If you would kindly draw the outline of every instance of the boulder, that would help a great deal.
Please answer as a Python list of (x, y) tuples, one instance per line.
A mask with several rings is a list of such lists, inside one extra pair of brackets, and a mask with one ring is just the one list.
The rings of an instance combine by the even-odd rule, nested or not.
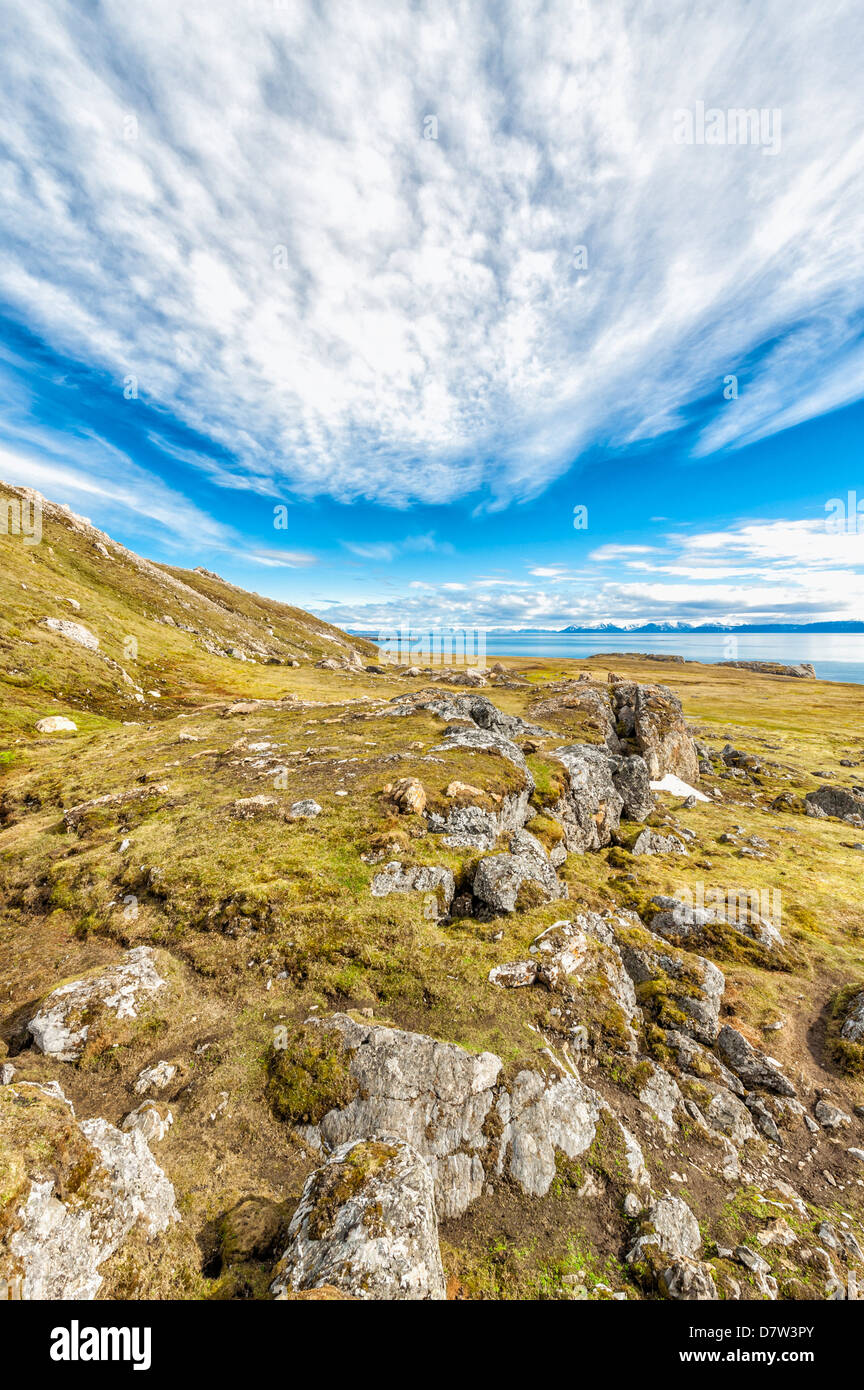
[(135, 1020), (144, 1004), (157, 992), (167, 987), (167, 983), (157, 970), (155, 953), (151, 947), (141, 946), (129, 951), (117, 965), (95, 971), (61, 986), (48, 995), (26, 1027), (38, 1049), (59, 1061), (74, 1062), (80, 1057), (94, 1023), (106, 1014), (122, 1021)]
[(446, 1288), (438, 1241), (433, 1184), (427, 1165), (414, 1148), (398, 1138), (383, 1136), (372, 1139), (353, 1140), (337, 1148), (325, 1165), (309, 1176), (287, 1234), (288, 1246), (279, 1263), (270, 1292), (278, 1299), (288, 1291), (329, 1285), (362, 1300), (445, 1300)]
[(856, 1043), (864, 1043), (864, 990), (852, 998), (840, 1031), (843, 1039)]
[(65, 619), (59, 619), (51, 617), (46, 617), (40, 620), (41, 625), (69, 641), (95, 652), (99, 650), (99, 639), (84, 626)]
[(632, 751), (641, 754), (647, 765), (651, 780), (658, 780), (669, 772), (691, 784), (699, 779), (699, 762), (694, 741), (687, 728), (680, 701), (670, 689), (663, 685), (644, 685), (621, 681), (611, 686), (610, 691), (613, 707), (620, 728), (632, 728), (632, 734), (625, 735), (623, 743), (629, 738), (634, 746)]
[(390, 787), (388, 794), (389, 798), (401, 814), (422, 814), (426, 807), (426, 793), (421, 782), (415, 777), (406, 777), (398, 780)]
[(717, 1038), (717, 1049), (724, 1062), (735, 1072), (749, 1089), (765, 1090), (786, 1096), (795, 1096), (795, 1088), (765, 1054), (757, 1050), (736, 1030), (727, 1025), (721, 1029)]
[(314, 818), (321, 814), (322, 808), (314, 799), (307, 798), (299, 800), (291, 805), (289, 809), (289, 814), (292, 819)]
[(681, 1197), (664, 1196), (652, 1204), (645, 1214), (640, 1235), (626, 1257), (629, 1264), (637, 1263), (653, 1248), (675, 1259), (695, 1259), (701, 1251), (702, 1239), (698, 1223), (693, 1213)]
[[(556, 1155), (559, 1151), (574, 1159), (591, 1145), (604, 1103), (580, 1078), (523, 1070), (507, 1088), (499, 1084), (502, 1060), (491, 1053), (472, 1054), (459, 1047), (398, 1029), (361, 1025), (345, 1015), (336, 1015), (318, 1025), (340, 1032), (357, 1092), (347, 1105), (329, 1110), (317, 1124), (298, 1131), (316, 1149), (327, 1151), (357, 1139), (394, 1134), (426, 1159), (434, 1184), (439, 1219), (459, 1216), (480, 1196), (487, 1181), (504, 1173), (526, 1193), (545, 1196), (556, 1174)], [(627, 1141), (621, 1132), (634, 1182), (645, 1169), (636, 1140)]]
[(372, 879), (371, 892), (374, 897), (383, 897), (394, 893), (399, 894), (419, 893), (429, 895), (434, 901), (435, 916), (446, 916), (453, 901), (455, 890), (455, 880), (451, 870), (440, 866), (405, 866), (399, 861), (391, 861)]
[(69, 718), (62, 716), (51, 716), (38, 720), (35, 726), (37, 732), (44, 734), (50, 734), (62, 732), (77, 732), (77, 725)]
[(660, 1291), (666, 1298), (676, 1301), (716, 1301), (719, 1297), (710, 1265), (699, 1261), (683, 1258), (673, 1262), (659, 1273), (658, 1284)]
[(674, 835), (663, 835), (647, 827), (638, 836), (631, 848), (631, 852), (634, 856), (647, 855), (663, 855), (670, 854), (688, 856), (688, 851), (683, 842)]
[(512, 913), (527, 895), (529, 902), (548, 902), (568, 897), (567, 884), (562, 884), (542, 848), (539, 854), (532, 852), (507, 853), (486, 857), (480, 860), (474, 876), (472, 888), (475, 899), (492, 913)]
[(564, 830), (564, 842), (568, 852), (583, 853), (610, 845), (613, 833), (618, 827), (625, 801), (614, 782), (615, 764), (606, 752), (591, 745), (570, 745), (555, 749), (553, 755), (564, 767), (566, 775), (566, 789), (556, 802), (546, 808), (546, 814), (559, 822)]
[(814, 811), (824, 816), (837, 818), (852, 824), (864, 824), (864, 796), (853, 790), (842, 787), (826, 784), (807, 794), (805, 800), (805, 807), (809, 813)]
[(625, 820), (636, 822), (643, 822), (653, 809), (654, 803), (648, 766), (644, 758), (638, 755), (612, 759), (612, 780), (623, 802), (622, 815)]
[(178, 1219), (173, 1187), (154, 1160), (141, 1133), (123, 1133), (101, 1118), (77, 1122), (72, 1108), (57, 1084), (17, 1083), (0, 1090), (0, 1165), (4, 1172), (4, 1218), (0, 1232), (0, 1280), (21, 1279), (21, 1297), (30, 1300), (93, 1300), (104, 1280), (98, 1270), (138, 1225), (151, 1240)]

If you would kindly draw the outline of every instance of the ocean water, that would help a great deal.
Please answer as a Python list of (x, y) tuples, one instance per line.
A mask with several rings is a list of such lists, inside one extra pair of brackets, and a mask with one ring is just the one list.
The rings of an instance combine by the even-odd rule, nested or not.
[(711, 663), (727, 660), (761, 660), (795, 664), (803, 661), (812, 663), (819, 679), (864, 685), (864, 634), (634, 634), (587, 635), (555, 633), (519, 634), (486, 633), (486, 656), (562, 657), (577, 658), (608, 652), (643, 652), (647, 654), (677, 654), (689, 660)]

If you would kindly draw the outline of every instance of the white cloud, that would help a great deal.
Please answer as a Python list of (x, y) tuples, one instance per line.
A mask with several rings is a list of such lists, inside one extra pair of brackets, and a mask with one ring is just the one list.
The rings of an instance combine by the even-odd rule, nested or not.
[[(656, 12), (617, 1), (461, 5), (457, 0), (398, 0), (387, 6), (211, 0), (205, 5), (107, 0), (91, 11), (67, 0), (30, 0), (8, 17), (0, 65), (4, 93), (0, 294), (52, 346), (113, 376), (138, 375), (140, 394), (223, 446), (240, 465), (199, 463), (213, 481), (263, 492), (443, 502), (485, 486), (494, 505), (536, 493), (593, 442), (649, 439), (678, 424), (695, 398), (717, 399), (698, 449), (736, 445), (856, 398), (864, 389), (864, 358), (855, 343), (864, 292), (857, 245), (862, 207), (859, 70), (864, 14), (854, 0), (838, 0), (828, 24), (818, 9), (776, 0), (711, 7), (673, 0)], [(679, 146), (672, 141), (672, 111), (696, 103), (782, 109), (783, 150), (769, 159), (754, 147)], [(722, 401), (722, 378), (742, 374), (739, 399)], [(782, 343), (752, 368), (746, 362), (767, 341)], [(428, 115), (438, 119), (438, 140), (421, 138)]]

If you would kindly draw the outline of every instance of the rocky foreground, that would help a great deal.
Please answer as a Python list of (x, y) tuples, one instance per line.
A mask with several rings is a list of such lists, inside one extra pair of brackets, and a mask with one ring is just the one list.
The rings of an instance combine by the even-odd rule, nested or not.
[(771, 672), (674, 666), (674, 690), (644, 658), (500, 665), (487, 672), (386, 667), (345, 636), (218, 581), (149, 567), (76, 518), (49, 515), (41, 548), (9, 552), (16, 623), (2, 637), (6, 666), (5, 777), (0, 808), (0, 1282), (20, 1298), (797, 1300), (853, 1298), (864, 1277), (864, 917), (860, 897), (864, 802), (860, 692)]

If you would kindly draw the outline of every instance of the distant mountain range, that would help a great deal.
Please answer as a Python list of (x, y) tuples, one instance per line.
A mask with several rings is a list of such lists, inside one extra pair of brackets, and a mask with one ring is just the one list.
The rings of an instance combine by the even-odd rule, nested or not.
[[(485, 629), (488, 635), (555, 635), (566, 634), (600, 636), (609, 634), (638, 635), (676, 634), (683, 635), (716, 634), (809, 634), (864, 633), (864, 621), (846, 620), (804, 624), (788, 623), (731, 625), (706, 623), (696, 625), (680, 622), (670, 622), (620, 625), (611, 623), (603, 623), (587, 626), (571, 625), (561, 629), (493, 627)], [(344, 629), (355, 636), (363, 636), (375, 641), (376, 631), (348, 626)], [(412, 631), (422, 633), (428, 625), (419, 622), (409, 625)], [(457, 628), (463, 625), (453, 624)]]
[(566, 633), (587, 635), (611, 633), (642, 634), (705, 634), (728, 633), (733, 634), (804, 633), (864, 633), (864, 622), (853, 620), (840, 621), (803, 624), (789, 623), (771, 623), (731, 625), (707, 623), (693, 625), (681, 622), (648, 623), (639, 625), (619, 625), (607, 623), (589, 626), (571, 625), (561, 630)]

